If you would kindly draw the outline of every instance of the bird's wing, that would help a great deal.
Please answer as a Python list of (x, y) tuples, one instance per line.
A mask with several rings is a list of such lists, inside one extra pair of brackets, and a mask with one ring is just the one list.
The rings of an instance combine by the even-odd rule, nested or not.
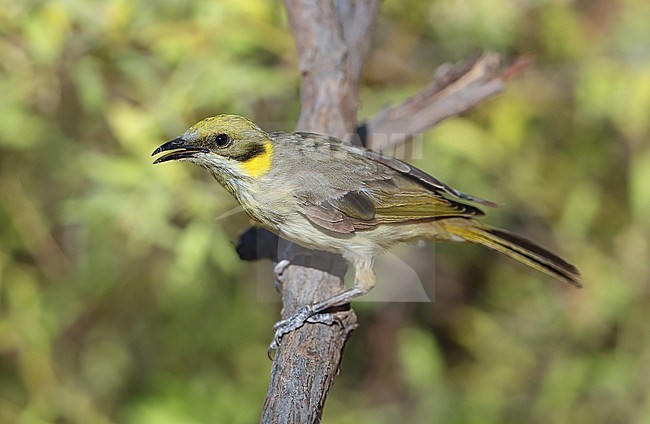
[(378, 224), (409, 222), (454, 217), (474, 217), (483, 215), (482, 211), (472, 206), (423, 190), (411, 190), (401, 189), (395, 190), (375, 189), (375, 183), (366, 181), (364, 191), (350, 191), (341, 196), (333, 196), (316, 203), (311, 200), (304, 200), (301, 205), (301, 213), (316, 225), (338, 233), (350, 233), (361, 230), (373, 229)]
[[(396, 159), (344, 144), (340, 140), (322, 135), (308, 133), (280, 134), (283, 140), (299, 144), (302, 149), (292, 149), (293, 154), (287, 157), (279, 156), (275, 159), (284, 161), (282, 169), (293, 174), (291, 181), (295, 182), (292, 191), (300, 206), (300, 212), (316, 226), (342, 234), (374, 228), (377, 224), (437, 219), (451, 217), (472, 217), (484, 215), (480, 209), (454, 199), (462, 199), (488, 204), (492, 203), (460, 192), (418, 169)], [(314, 149), (324, 149), (328, 154), (310, 154)], [(276, 175), (286, 181), (286, 176)]]
[(495, 207), (499, 206), (495, 202), (465, 193), (458, 190), (417, 168), (407, 163), (395, 158), (383, 155), (373, 151), (355, 148), (354, 151), (356, 153), (380, 163), (392, 169), (437, 192), (441, 192), (452, 196), (458, 199), (469, 201), (491, 207)]
[(374, 206), (368, 198), (358, 192), (349, 192), (339, 199), (329, 199), (316, 204), (309, 201), (304, 201), (301, 205), (301, 213), (314, 224), (319, 227), (332, 231), (345, 234), (355, 232), (356, 230), (373, 228), (378, 223), (375, 219), (375, 210)]

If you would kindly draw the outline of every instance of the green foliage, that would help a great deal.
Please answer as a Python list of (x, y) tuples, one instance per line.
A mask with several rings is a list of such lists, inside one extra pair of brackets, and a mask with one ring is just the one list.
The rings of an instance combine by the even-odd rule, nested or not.
[[(279, 317), (278, 304), (260, 302), (259, 287), (272, 284), (270, 273), (238, 260), (231, 244), (249, 221), (243, 214), (226, 215), (236, 204), (204, 171), (180, 164), (151, 167), (150, 151), (201, 118), (223, 112), (247, 115), (271, 129), (290, 129), (299, 109), (297, 64), (281, 3), (262, 1), (200, 1), (52, 0), (0, 2), (0, 415), (1, 423), (162, 423), (253, 422), (258, 419), (270, 367), (265, 355), (272, 322)], [(325, 412), (326, 422), (448, 422), (452, 423), (587, 422), (650, 422), (650, 298), (648, 268), (650, 225), (650, 59), (648, 51), (648, 4), (645, 0), (559, 1), (385, 1), (362, 87), (362, 117), (370, 116), (387, 103), (401, 101), (428, 81), (436, 65), (486, 49), (534, 55), (535, 67), (509, 84), (507, 92), (465, 116), (444, 122), (424, 135), (417, 165), (461, 189), (505, 204), (489, 220), (556, 248), (582, 268), (586, 287), (582, 291), (560, 286), (499, 256), (466, 246), (439, 247), (435, 263), (413, 263), (435, 303), (360, 306), (362, 328), (354, 335)]]

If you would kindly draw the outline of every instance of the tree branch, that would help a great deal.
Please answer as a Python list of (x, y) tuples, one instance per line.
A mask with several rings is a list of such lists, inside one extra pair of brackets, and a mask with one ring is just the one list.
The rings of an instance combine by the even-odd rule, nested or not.
[[(301, 113), (296, 129), (325, 133), (341, 138), (348, 138), (356, 126), (361, 61), (368, 46), (361, 39), (368, 34), (350, 33), (345, 37), (333, 2), (314, 0), (285, 0), (289, 21), (297, 47), (301, 80)], [(311, 423), (320, 421), (325, 400), (339, 367), (343, 349), (351, 331), (357, 326), (356, 316), (352, 310), (337, 312), (341, 325), (308, 324), (293, 332), (285, 335), (274, 359), (269, 388), (262, 412), (262, 423)], [(282, 291), (284, 319), (293, 314), (298, 307), (325, 299), (343, 290), (342, 278), (313, 268), (291, 265), (285, 270)], [(376, 1), (350, 2), (343, 10), (346, 17), (354, 16)], [(347, 42), (353, 43), (354, 53), (360, 63), (351, 64)], [(366, 31), (372, 23), (366, 20)]]
[(462, 114), (487, 98), (502, 92), (505, 88), (506, 81), (526, 69), (530, 63), (530, 57), (521, 57), (504, 70), (500, 65), (500, 56), (494, 53), (489, 53), (459, 64), (443, 64), (437, 70), (433, 81), (421, 91), (398, 106), (386, 108), (367, 121), (368, 141), (366, 145), (372, 150), (383, 151), (401, 144), (415, 134), (421, 133), (444, 119)]
[(344, 40), (348, 50), (348, 58), (351, 68), (351, 75), (358, 79), (360, 78), (364, 60), (370, 48), (371, 34), (371, 30), (375, 22), (379, 8), (379, 0), (340, 0), (336, 2), (336, 10), (340, 20), (342, 28)]
[(301, 114), (297, 124), (297, 131), (321, 131), (341, 137), (351, 133), (356, 116), (356, 100), (357, 88), (352, 85), (351, 70), (347, 47), (344, 42), (340, 24), (332, 1), (285, 0), (289, 23), (296, 42), (301, 80)]

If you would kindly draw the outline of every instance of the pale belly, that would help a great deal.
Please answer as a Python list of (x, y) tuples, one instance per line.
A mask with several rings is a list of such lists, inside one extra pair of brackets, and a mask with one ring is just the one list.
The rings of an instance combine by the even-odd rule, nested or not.
[[(251, 218), (281, 237), (311, 249), (328, 251), (341, 254), (348, 259), (353, 260), (357, 258), (371, 258), (386, 251), (396, 244), (416, 242), (420, 240), (450, 240), (455, 241), (436, 221), (393, 224), (381, 224), (372, 229), (360, 230), (353, 233), (338, 233), (314, 225), (303, 215), (295, 211), (299, 207), (278, 201), (281, 199), (292, 199), (292, 196), (280, 196), (277, 192), (272, 194), (263, 190), (258, 190), (255, 200), (244, 195), (249, 191), (244, 190), (239, 192), (238, 200)], [(259, 213), (260, 208), (253, 205), (263, 205), (264, 214)]]
[(395, 245), (405, 243), (412, 243), (422, 240), (435, 240), (462, 241), (462, 239), (456, 240), (445, 232), (436, 222), (404, 224), (383, 224), (368, 230), (362, 230), (347, 234), (337, 233), (317, 227), (301, 215), (292, 218), (272, 229), (284, 238), (309, 248), (339, 253), (349, 259), (361, 257), (373, 257), (383, 253)]

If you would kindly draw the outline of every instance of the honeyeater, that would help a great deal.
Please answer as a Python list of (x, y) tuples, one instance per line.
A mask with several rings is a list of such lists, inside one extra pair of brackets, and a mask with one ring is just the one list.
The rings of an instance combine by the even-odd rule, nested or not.
[(152, 155), (166, 152), (153, 163), (175, 160), (192, 162), (206, 168), (221, 185), (233, 195), (252, 219), (281, 237), (309, 248), (339, 253), (354, 265), (355, 273), (354, 287), (315, 304), (305, 306), (292, 317), (276, 326), (276, 340), (289, 331), (298, 327), (311, 317), (333, 307), (343, 305), (371, 290), (377, 281), (372, 269), (373, 259), (396, 244), (424, 240), (470, 242), (486, 246), (564, 282), (580, 287), (579, 272), (575, 266), (531, 241), (501, 229), (494, 228), (478, 220), (484, 213), (473, 204), (495, 206), (492, 202), (460, 192), (434, 177), (400, 160), (348, 144), (327, 135), (303, 132), (265, 132), (254, 122), (244, 117), (224, 114), (204, 119), (193, 126), (181, 136), (158, 147)]

